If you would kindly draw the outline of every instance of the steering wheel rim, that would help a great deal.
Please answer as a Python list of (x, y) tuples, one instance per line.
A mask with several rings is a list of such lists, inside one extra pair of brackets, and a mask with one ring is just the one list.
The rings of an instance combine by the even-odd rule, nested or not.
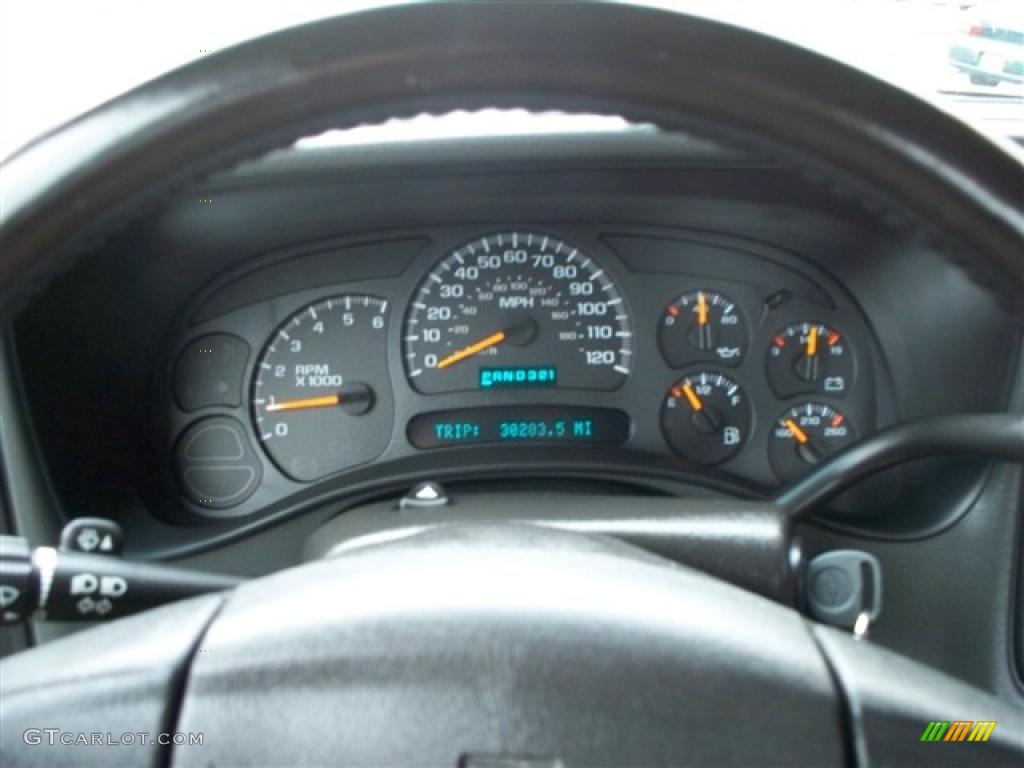
[(0, 307), (10, 313), (73, 259), (81, 245), (172, 189), (318, 130), (426, 111), (506, 105), (611, 112), (670, 128), (699, 129), (772, 148), (798, 167), (807, 167), (843, 194), (861, 197), (874, 209), (894, 190), (926, 229), (941, 222), (944, 238), (933, 238), (949, 258), (1011, 307), (1024, 308), (1024, 172), (996, 143), (918, 99), (837, 62), (754, 33), (661, 10), (614, 4), (424, 4), (352, 14), (285, 30), (204, 58), (117, 98), (28, 146), (5, 163), (5, 258), (0, 264)]
[[(280, 32), (203, 59), (110, 102), (24, 149), (5, 164), (4, 260), (0, 260), (0, 313), (12, 313), (99, 236), (177, 187), (316, 130), (453, 107), (517, 106), (610, 112), (667, 127), (714, 132), (776, 152), (797, 167), (816, 172), (840, 193), (863, 198), (867, 206), (905, 207), (924, 230), (941, 221), (948, 255), (978, 283), (1014, 307), (1024, 306), (1024, 174), (997, 145), (926, 104), (840, 64), (762, 36), (660, 10), (614, 5), (427, 4), (355, 14)], [(694, 590), (707, 607), (699, 622), (721, 621), (710, 605), (718, 587), (658, 563), (659, 576)], [(702, 760), (742, 756), (726, 730), (704, 735)], [(173, 704), (198, 651), (198, 637), (177, 659), (186, 671), (169, 677), (170, 723), (181, 723)], [(329, 562), (277, 578), (299, 584), (343, 567)], [(516, 531), (529, 550), (566, 534)], [(787, 754), (797, 761), (820, 760), (813, 740)], [(740, 618), (759, 598), (744, 596), (730, 601), (729, 615)], [(488, 539), (475, 542), (483, 551), (517, 553), (518, 548)], [(529, 749), (530, 741), (499, 738), (497, 746)], [(263, 681), (287, 683), (254, 661)], [(836, 727), (822, 732), (833, 742), (847, 737)], [(549, 575), (554, 579), (577, 578), (557, 566)], [(618, 563), (634, 563), (637, 556), (617, 550)], [(461, 643), (474, 636), (464, 627), (454, 628)], [(578, 538), (551, 552), (577, 551)], [(756, 626), (736, 617), (742, 632), (757, 632)], [(258, 606), (242, 621), (260, 621)], [(388, 549), (388, 556), (402, 561), (400, 549)], [(19, 717), (5, 717), (4, 733)], [(807, 636), (794, 626), (787, 637)], [(762, 672), (750, 665), (751, 681)], [(468, 751), (488, 746), (464, 744)]]

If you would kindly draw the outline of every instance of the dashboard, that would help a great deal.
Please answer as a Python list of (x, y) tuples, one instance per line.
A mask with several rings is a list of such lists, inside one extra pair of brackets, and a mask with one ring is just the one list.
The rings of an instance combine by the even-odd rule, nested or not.
[[(441, 483), (455, 514), (467, 519), (498, 504), (508, 518), (609, 513), (650, 496), (732, 504), (767, 498), (833, 451), (901, 422), (946, 414), (1003, 411), (1019, 396), (1020, 321), (957, 268), (954, 249), (900, 209), (829, 186), (775, 161), (687, 138), (639, 132), (626, 135), (519, 137), (288, 151), (265, 157), (154, 202), (106, 238), (73, 244), (87, 254), (53, 280), (13, 322), (0, 359), (0, 436), (12, 509), (36, 512), (17, 521), (37, 541), (56, 541), (63, 521), (84, 515), (112, 519), (125, 530), (125, 556), (253, 577), (320, 557), (338, 526), (402, 526), (418, 513), (402, 511), (398, 500), (421, 482)], [(798, 531), (806, 554), (851, 547), (876, 553), (893, 583), (921, 586), (886, 595), (886, 618), (874, 635), (879, 642), (984, 685), (991, 668), (984, 655), (961, 654), (1004, 599), (997, 589), (980, 599), (974, 585), (1004, 578), (1014, 542), (1000, 527), (1019, 492), (1019, 476), (998, 465), (954, 456), (914, 462), (884, 471), (837, 498)], [(967, 547), (976, 553), (977, 580), (949, 582)], [(942, 642), (921, 643), (920, 627), (928, 624)], [(948, 612), (951, 588), (962, 611)]]
[[(587, 462), (613, 450), (672, 472), (700, 474), (765, 489), (796, 479), (823, 459), (876, 429), (877, 394), (889, 395), (868, 323), (840, 286), (778, 248), (696, 232), (550, 221), (535, 225), (498, 222), (313, 246), (226, 281), (196, 304), (178, 330), (157, 389), (162, 441), (180, 498), (198, 516), (246, 515), (310, 486), (364, 467), (434, 455), (455, 465), (482, 447), (529, 446), (545, 461)], [(364, 280), (333, 283), (328, 264), (364, 264)], [(298, 280), (316, 283), (313, 289), (277, 292)]]
[[(245, 571), (295, 562), (301, 532), (358, 504), (393, 497), (426, 480), (487, 491), (577, 483), (609, 493), (761, 499), (799, 477), (831, 453), (900, 421), (945, 413), (999, 410), (1007, 403), (1020, 330), (1011, 313), (988, 299), (930, 239), (923, 225), (844, 190), (830, 189), (770, 160), (683, 137), (640, 132), (623, 135), (529, 137), (288, 151), (254, 161), (156, 204), (103, 243), (84, 244), (93, 254), (54, 282), (14, 325), (12, 350), (25, 424), (8, 421), (4, 438), (48, 471), (12, 473), (43, 506), (118, 520), (139, 556), (168, 557), (217, 548), (273, 526), (297, 542), (286, 550), (271, 536), (264, 565), (242, 557)], [(954, 459), (925, 460), (890, 470), (833, 501), (829, 524), (882, 536), (920, 536), (964, 515), (986, 478), (988, 464)]]

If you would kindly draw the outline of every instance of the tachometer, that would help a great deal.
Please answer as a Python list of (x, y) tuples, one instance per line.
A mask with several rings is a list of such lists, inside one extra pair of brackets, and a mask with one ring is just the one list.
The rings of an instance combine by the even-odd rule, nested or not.
[(306, 307), (288, 318), (269, 341), (258, 362), (254, 381), (252, 405), (256, 431), (266, 452), (279, 469), (294, 480), (309, 481), (371, 460), (382, 452), (390, 439), (393, 420), (393, 409), (386, 354), (387, 301), (370, 296), (348, 295), (332, 298)]
[(488, 236), (466, 244), (441, 261), (420, 284), (407, 314), (403, 336), (405, 366), (414, 389), (425, 394), (477, 389), (488, 390), (524, 387), (549, 387), (603, 390), (619, 388), (631, 370), (632, 330), (625, 302), (610, 276), (586, 253), (553, 237), (527, 232), (509, 232)]

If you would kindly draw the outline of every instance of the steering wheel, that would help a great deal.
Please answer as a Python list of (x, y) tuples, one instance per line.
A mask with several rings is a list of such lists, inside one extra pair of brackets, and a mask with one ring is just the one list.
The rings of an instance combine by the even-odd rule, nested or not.
[[(14, 657), (2, 665), (4, 764), (76, 763), (215, 765), (785, 765), (929, 763), (1018, 764), (1024, 754), (1024, 718), (1008, 704), (903, 657), (806, 621), (794, 610), (608, 538), (521, 525), (462, 525), (383, 543), (247, 583), (231, 593), (195, 598), (91, 630)], [(11, 314), (89, 246), (170, 191), (317, 130), (424, 112), (506, 106), (611, 113), (765, 150), (837, 192), (912, 221), (945, 247), (945, 254), (1001, 302), (1024, 309), (1024, 174), (1000, 147), (932, 107), (836, 62), (749, 32), (661, 10), (602, 4), (424, 4), (348, 15), (284, 31), (202, 59), (110, 102), (21, 151), (4, 168), (7, 213), (0, 273), (0, 312)], [(1003, 722), (988, 741), (945, 758), (920, 741), (927, 722), (959, 716)], [(75, 751), (28, 730), (50, 727), (66, 733), (107, 734), (102, 743)], [(203, 733), (203, 744), (148, 742), (140, 733)]]

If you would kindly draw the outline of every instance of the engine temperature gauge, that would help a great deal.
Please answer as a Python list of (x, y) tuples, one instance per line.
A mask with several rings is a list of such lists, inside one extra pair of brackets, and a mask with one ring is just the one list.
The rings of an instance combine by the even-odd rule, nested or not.
[(766, 372), (770, 385), (778, 396), (784, 398), (799, 394), (812, 394), (819, 393), (831, 396), (844, 396), (853, 384), (854, 368), (853, 354), (840, 332), (822, 324), (804, 322), (787, 326), (773, 336), (767, 357)]
[(804, 474), (813, 466), (856, 440), (855, 430), (843, 413), (828, 405), (809, 402), (791, 408), (777, 419), (769, 444), (769, 457), (773, 470), (780, 481), (787, 482)]
[(711, 372), (698, 372), (686, 376), (671, 387), (663, 403), (661, 414), (661, 424), (664, 435), (674, 451), (697, 464), (709, 466), (723, 462), (737, 453), (745, 441), (750, 430), (751, 415), (749, 403), (739, 385), (723, 375)]
[(659, 345), (663, 355), (670, 366), (679, 368), (696, 361), (711, 361), (730, 366), (739, 365), (746, 351), (748, 340), (747, 328), (740, 310), (734, 301), (721, 293), (706, 291), (695, 291), (681, 296), (669, 304), (661, 319), (659, 330)]

